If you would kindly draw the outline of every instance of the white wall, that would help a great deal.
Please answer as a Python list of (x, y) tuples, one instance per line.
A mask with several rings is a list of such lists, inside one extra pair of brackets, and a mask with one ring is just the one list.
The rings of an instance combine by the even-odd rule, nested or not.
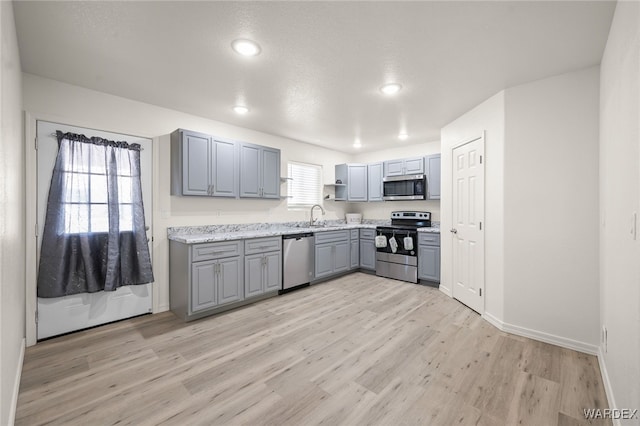
[[(591, 68), (545, 79), (508, 89), (489, 99), (442, 129), (442, 178), (441, 227), (446, 230), (452, 227), (452, 156), (452, 146), (485, 134), (485, 318), (505, 330), (595, 353), (598, 336), (598, 236), (596, 232), (598, 197), (597, 185), (598, 175), (598, 68)], [(442, 232), (442, 267), (441, 288), (450, 293), (452, 282), (452, 241), (450, 233)]]
[(442, 174), (441, 227), (444, 231), (441, 235), (441, 289), (451, 295), (453, 260), (453, 242), (451, 234), (445, 230), (452, 229), (452, 148), (460, 143), (474, 139), (485, 133), (485, 305), (485, 315), (488, 319), (499, 322), (503, 319), (504, 303), (503, 297), (504, 289), (504, 232), (503, 228), (504, 210), (504, 195), (503, 180), (505, 133), (504, 135), (505, 99), (504, 92), (500, 92), (443, 128), (441, 132), (442, 158)]
[(0, 55), (1, 59), (0, 76), (0, 270), (0, 425), (12, 424), (19, 381), (25, 329), (25, 244), (24, 153), (22, 132), (21, 81), (21, 74), (12, 3), (4, 0), (0, 4)]
[(504, 266), (505, 323), (533, 331), (534, 335), (595, 352), (598, 341), (599, 304), (598, 299), (598, 193), (599, 68), (593, 68), (564, 74), (507, 89), (505, 100), (506, 121), (504, 172)]
[[(356, 213), (362, 213), (364, 219), (389, 219), (392, 211), (399, 210), (413, 210), (428, 211), (432, 213), (432, 220), (436, 221), (440, 220), (440, 200), (424, 200), (420, 201), (403, 201), (385, 202), (349, 203), (347, 210)], [(370, 152), (360, 152), (355, 155), (354, 162), (359, 163), (365, 163), (382, 162), (387, 160), (414, 157), (440, 153), (440, 141), (434, 141), (409, 145), (398, 141), (393, 148)]]
[[(600, 290), (601, 324), (608, 329), (608, 346), (601, 348), (604, 372), (609, 385), (609, 398), (616, 408), (640, 408), (640, 244), (630, 233), (633, 212), (640, 212), (640, 2), (618, 2), (601, 66), (600, 103)], [(640, 419), (632, 423), (640, 425)]]
[[(282, 176), (286, 176), (287, 162), (291, 160), (323, 165), (325, 182), (334, 182), (334, 164), (352, 161), (351, 156), (315, 146), (222, 123), (195, 116), (94, 91), (23, 73), (24, 109), (35, 116), (74, 125), (154, 138), (154, 157), (153, 250), (155, 283), (154, 304), (155, 311), (167, 310), (169, 306), (168, 291), (168, 240), (166, 236), (167, 227), (230, 223), (279, 222), (308, 219), (308, 211), (287, 211), (286, 200), (234, 200), (170, 196), (170, 133), (178, 127), (282, 149)], [(326, 219), (344, 219), (344, 204), (326, 202)], [(35, 269), (35, 259), (29, 254), (28, 262), (32, 262)]]

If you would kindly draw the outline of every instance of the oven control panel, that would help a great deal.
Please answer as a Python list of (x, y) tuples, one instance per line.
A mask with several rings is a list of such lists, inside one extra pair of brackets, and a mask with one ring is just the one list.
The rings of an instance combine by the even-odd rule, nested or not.
[(430, 220), (431, 212), (415, 211), (395, 211), (391, 213), (391, 219), (413, 219), (426, 220)]

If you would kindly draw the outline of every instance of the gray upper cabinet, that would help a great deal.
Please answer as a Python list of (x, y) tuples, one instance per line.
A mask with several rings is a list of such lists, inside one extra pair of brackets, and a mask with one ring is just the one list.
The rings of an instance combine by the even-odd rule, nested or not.
[[(346, 201), (358, 202), (359, 201), (367, 201), (367, 183), (367, 164), (340, 164), (335, 166), (335, 179), (340, 181), (347, 186), (340, 189), (342, 190), (346, 190)], [(344, 200), (344, 196), (339, 196), (338, 188), (336, 188), (336, 200), (340, 199)]]
[(238, 167), (237, 148), (235, 142), (212, 137), (212, 153), (211, 184), (212, 186), (211, 191), (213, 196), (228, 197), (237, 197), (238, 193)]
[(368, 201), (383, 201), (383, 163), (380, 162), (378, 163), (367, 164), (367, 171)]
[(235, 142), (221, 138), (187, 130), (179, 129), (171, 134), (171, 195), (180, 195), (213, 196), (237, 198), (237, 169), (238, 165), (237, 148)]
[(261, 163), (260, 147), (255, 145), (241, 143), (240, 148), (240, 197), (260, 197), (260, 161)]
[(271, 148), (265, 148), (262, 149), (262, 197), (267, 198), (280, 199), (280, 150)]
[(410, 158), (404, 160), (405, 166), (405, 170), (404, 174), (410, 175), (417, 174), (423, 174), (425, 170), (424, 161), (423, 156), (418, 158)]
[(246, 143), (240, 143), (240, 197), (245, 198), (267, 198), (280, 199), (280, 150)]
[(424, 157), (412, 158), (384, 161), (384, 177), (396, 176), (420, 174), (424, 174), (425, 169), (424, 162)]
[(425, 157), (426, 172), (427, 180), (427, 199), (434, 200), (440, 200), (441, 176), (441, 154), (436, 154)]
[(194, 195), (209, 196), (209, 177), (211, 157), (211, 147), (209, 135), (186, 131), (178, 130), (171, 134), (171, 160), (172, 176), (171, 195)]
[(391, 176), (399, 176), (404, 174), (404, 160), (390, 160), (384, 162), (384, 177)]

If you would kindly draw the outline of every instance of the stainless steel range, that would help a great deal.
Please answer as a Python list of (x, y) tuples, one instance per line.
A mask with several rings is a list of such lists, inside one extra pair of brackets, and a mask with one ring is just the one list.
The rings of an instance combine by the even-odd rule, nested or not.
[(391, 215), (391, 226), (377, 226), (376, 231), (376, 275), (414, 283), (418, 283), (417, 272), (417, 227), (431, 227), (431, 213), (422, 211), (394, 211)]

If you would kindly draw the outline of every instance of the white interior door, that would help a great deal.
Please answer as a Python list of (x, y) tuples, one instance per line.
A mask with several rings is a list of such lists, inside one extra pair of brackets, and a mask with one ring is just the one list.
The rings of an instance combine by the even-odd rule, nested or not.
[[(56, 298), (38, 298), (37, 307), (37, 338), (42, 339), (151, 312), (152, 308), (152, 284), (119, 287), (115, 292), (86, 293)], [(37, 254), (39, 263), (41, 242), (44, 226), (49, 189), (58, 148), (55, 131), (79, 133), (89, 137), (96, 136), (111, 140), (124, 141), (131, 143), (138, 143), (142, 146), (141, 157), (141, 178), (146, 226), (152, 227), (152, 141), (148, 139), (43, 121), (37, 121), (37, 137), (38, 141), (37, 160), (37, 223), (38, 231)], [(147, 235), (152, 235), (150, 227)]]
[(481, 137), (453, 148), (453, 226), (451, 230), (453, 241), (453, 297), (457, 299), (474, 310), (482, 314), (484, 310), (484, 233), (483, 229), (484, 207), (484, 137)]

